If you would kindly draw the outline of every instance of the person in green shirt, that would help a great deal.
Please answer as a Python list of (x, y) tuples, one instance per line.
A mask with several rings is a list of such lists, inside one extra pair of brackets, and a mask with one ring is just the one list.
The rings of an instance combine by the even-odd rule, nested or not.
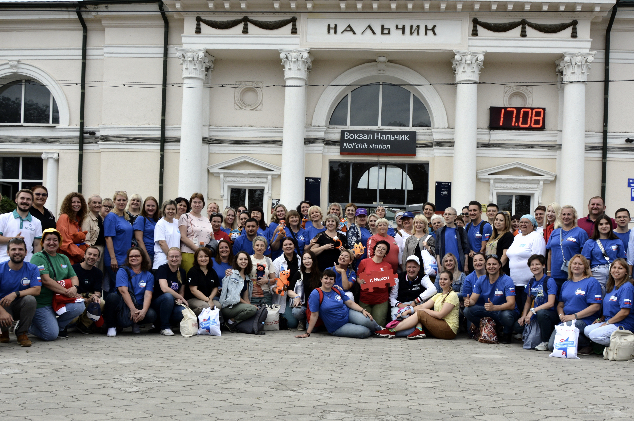
[[(62, 235), (55, 229), (50, 228), (43, 231), (42, 242), (42, 251), (35, 253), (30, 262), (38, 267), (42, 283), (40, 295), (36, 297), (37, 307), (29, 332), (42, 340), (51, 341), (57, 338), (68, 338), (67, 325), (74, 319), (82, 314), (85, 308), (84, 301), (66, 303), (64, 307), (57, 310), (57, 318), (53, 306), (53, 299), (55, 294), (59, 294), (69, 298), (82, 298), (77, 292), (78, 278), (71, 265), (68, 257), (58, 252), (59, 246), (62, 242)], [(67, 289), (58, 283), (66, 279), (70, 279), (73, 286)]]

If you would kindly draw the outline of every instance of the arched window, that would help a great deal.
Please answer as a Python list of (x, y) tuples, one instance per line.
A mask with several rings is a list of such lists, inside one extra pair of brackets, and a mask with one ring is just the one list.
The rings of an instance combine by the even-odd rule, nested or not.
[(0, 87), (0, 124), (35, 124), (39, 125), (46, 124), (60, 124), (60, 118), (57, 104), (51, 93), (46, 87), (37, 81), (24, 79), (25, 80), (17, 80)]
[(336, 106), (330, 118), (329, 124), (337, 126), (394, 127), (431, 127), (431, 121), (429, 113), (422, 101), (410, 91), (400, 86), (388, 83), (376, 83), (358, 87), (346, 95)]

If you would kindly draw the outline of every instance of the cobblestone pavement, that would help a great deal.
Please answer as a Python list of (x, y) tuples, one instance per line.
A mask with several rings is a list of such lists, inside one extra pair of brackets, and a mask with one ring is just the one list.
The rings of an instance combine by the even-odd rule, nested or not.
[(83, 336), (72, 332), (69, 339), (45, 343), (34, 339), (32, 348), (20, 348), (11, 334), (12, 343), (0, 345), (0, 420), (89, 420), (112, 419), (195, 420), (213, 419), (222, 420), (327, 420), (350, 419), (367, 420), (440, 419), (524, 420), (561, 419), (599, 420), (633, 420), (634, 362), (609, 362), (596, 355), (574, 360), (549, 358), (548, 353), (523, 350), (520, 345), (486, 345), (461, 337), (455, 341), (369, 338), (358, 340), (315, 334), (307, 339), (294, 339), (296, 332), (282, 331), (259, 336), (229, 333), (220, 337), (199, 336), (190, 338), (124, 333), (114, 338), (98, 335)]

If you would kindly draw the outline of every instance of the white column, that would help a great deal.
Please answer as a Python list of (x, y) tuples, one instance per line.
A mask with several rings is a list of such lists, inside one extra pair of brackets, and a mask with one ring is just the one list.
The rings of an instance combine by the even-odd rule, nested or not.
[(484, 52), (454, 51), (455, 55), (452, 61), (456, 79), (456, 101), (454, 147), (452, 190), (451, 204), (457, 209), (461, 208), (466, 205), (472, 200), (476, 200), (476, 163), (477, 141), (477, 87), (480, 71), (483, 66)]
[(573, 205), (580, 215), (585, 213), (584, 183), (585, 151), (585, 86), (590, 65), (594, 58), (595, 51), (587, 53), (565, 53), (562, 59), (556, 61), (558, 71), (562, 74), (564, 94), (561, 142), (561, 157), (567, 164), (561, 166), (558, 178), (561, 205)]
[(307, 49), (297, 49), (295, 50), (280, 50), (280, 57), (284, 68), (285, 88), (284, 117), (282, 152), (281, 185), (280, 202), (290, 208), (295, 208), (304, 198), (305, 179), (304, 164), (305, 159), (304, 144), (306, 117), (306, 81), (312, 65), (312, 59)]
[(201, 173), (200, 169), (202, 164), (201, 151), (203, 132), (203, 102), (204, 88), (203, 84), (209, 72), (213, 70), (214, 57), (210, 55), (203, 49), (191, 49), (180, 48), (176, 51), (182, 65), (183, 89), (180, 149), (178, 195), (189, 199), (192, 193), (201, 191)]
[(57, 218), (58, 186), (58, 178), (59, 166), (58, 164), (59, 154), (54, 152), (44, 152), (41, 156), (43, 160), (47, 160), (47, 168), (45, 184), (44, 185), (48, 191), (48, 199), (45, 207), (48, 208)]

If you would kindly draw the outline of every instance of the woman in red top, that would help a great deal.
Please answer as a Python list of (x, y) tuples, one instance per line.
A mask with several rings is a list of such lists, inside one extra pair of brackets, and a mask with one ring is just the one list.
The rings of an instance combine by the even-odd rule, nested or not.
[(544, 229), (544, 239), (547, 244), (553, 230), (562, 226), (561, 215), (561, 207), (558, 203), (554, 202), (547, 206), (547, 209), (545, 221), (546, 226)]
[(88, 211), (86, 202), (82, 194), (75, 192), (71, 192), (65, 197), (60, 208), (60, 215), (57, 224), (57, 229), (62, 237), (62, 241), (58, 250), (69, 258), (71, 265), (81, 262), (84, 258), (84, 253), (88, 246), (85, 241), (87, 231), (81, 231), (81, 224)]
[[(390, 309), (389, 302), (389, 287), (375, 288), (372, 291), (361, 289), (359, 300), (359, 305), (370, 313), (376, 322), (381, 326), (385, 326)], [(391, 264), (384, 260), (384, 257), (389, 254), (392, 247), (386, 240), (378, 240), (371, 249), (373, 257), (362, 260), (358, 268), (357, 283), (364, 284), (365, 280), (361, 279), (362, 274), (380, 271), (388, 273), (396, 273)]]
[(367, 243), (368, 257), (373, 257), (373, 250), (378, 241), (386, 241), (390, 246), (384, 260), (392, 266), (393, 272), (397, 274), (397, 269), (399, 265), (399, 247), (396, 242), (395, 239), (387, 234), (389, 225), (389, 222), (384, 218), (379, 218), (376, 222), (377, 233), (373, 235), (369, 238)]

